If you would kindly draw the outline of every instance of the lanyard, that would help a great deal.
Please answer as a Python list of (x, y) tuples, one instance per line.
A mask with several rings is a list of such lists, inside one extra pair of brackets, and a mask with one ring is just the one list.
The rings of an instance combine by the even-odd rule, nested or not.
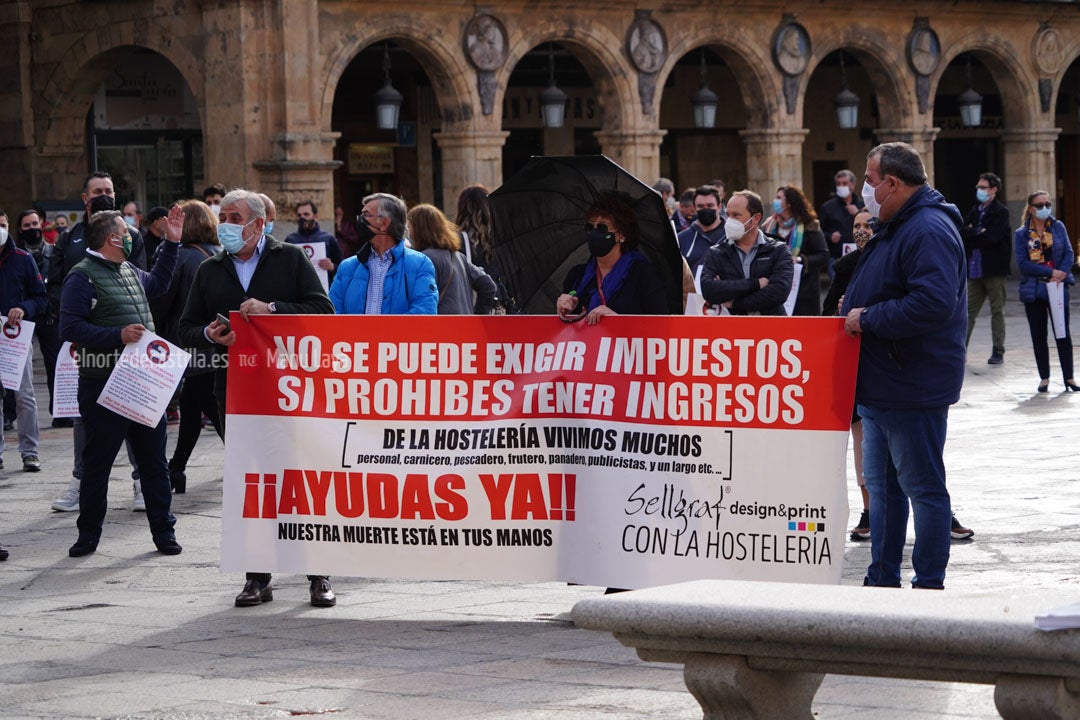
[(596, 275), (597, 289), (600, 299), (600, 305), (606, 305), (606, 299), (602, 287), (602, 277), (598, 263), (595, 270)]

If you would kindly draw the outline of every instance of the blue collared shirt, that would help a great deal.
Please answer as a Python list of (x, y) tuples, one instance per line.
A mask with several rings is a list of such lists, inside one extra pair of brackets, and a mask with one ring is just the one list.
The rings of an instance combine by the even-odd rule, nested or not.
[(245, 261), (232, 254), (230, 256), (236, 270), (238, 278), (245, 292), (247, 291), (261, 255), (265, 247), (266, 235), (261, 235), (252, 256)]
[(392, 247), (380, 256), (373, 248), (366, 263), (369, 273), (365, 309), (365, 314), (371, 314), (375, 315), (382, 314), (383, 291), (385, 278), (393, 262)]

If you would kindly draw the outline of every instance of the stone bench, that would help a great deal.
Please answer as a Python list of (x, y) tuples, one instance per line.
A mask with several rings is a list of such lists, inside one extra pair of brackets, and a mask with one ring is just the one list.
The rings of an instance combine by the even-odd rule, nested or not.
[(642, 660), (683, 664), (686, 686), (703, 707), (705, 720), (812, 720), (811, 703), (826, 673), (995, 685), (995, 702), (1000, 716), (1009, 720), (1077, 720), (1080, 716), (1080, 631), (1041, 632), (1034, 627), (1034, 616), (1080, 599), (1080, 588), (1073, 588), (1071, 596), (1059, 590), (1003, 595), (754, 582), (704, 580), (582, 600), (573, 607), (572, 618), (579, 628), (611, 632), (624, 645), (635, 648)]

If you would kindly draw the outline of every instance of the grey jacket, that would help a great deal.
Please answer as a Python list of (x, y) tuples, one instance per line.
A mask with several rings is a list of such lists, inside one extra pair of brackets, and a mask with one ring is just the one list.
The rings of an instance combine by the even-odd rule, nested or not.
[[(488, 314), (495, 305), (497, 294), (497, 287), (495, 282), (485, 271), (469, 262), (461, 252), (435, 248), (430, 248), (422, 252), (432, 261), (435, 268), (439, 295), (438, 314)], [(474, 304), (473, 292), (477, 293)]]

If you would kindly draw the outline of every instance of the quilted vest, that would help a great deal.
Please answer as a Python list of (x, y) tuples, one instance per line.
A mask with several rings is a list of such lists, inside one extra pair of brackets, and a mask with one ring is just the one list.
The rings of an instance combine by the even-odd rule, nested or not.
[[(119, 265), (88, 255), (73, 268), (71, 272), (81, 272), (87, 276), (95, 291), (96, 300), (89, 317), (89, 323), (103, 327), (122, 327), (132, 324), (141, 324), (151, 331), (155, 330), (148, 300), (139, 278), (129, 262)], [(108, 378), (123, 348), (102, 350), (78, 346), (77, 350), (80, 376), (95, 378)]]

